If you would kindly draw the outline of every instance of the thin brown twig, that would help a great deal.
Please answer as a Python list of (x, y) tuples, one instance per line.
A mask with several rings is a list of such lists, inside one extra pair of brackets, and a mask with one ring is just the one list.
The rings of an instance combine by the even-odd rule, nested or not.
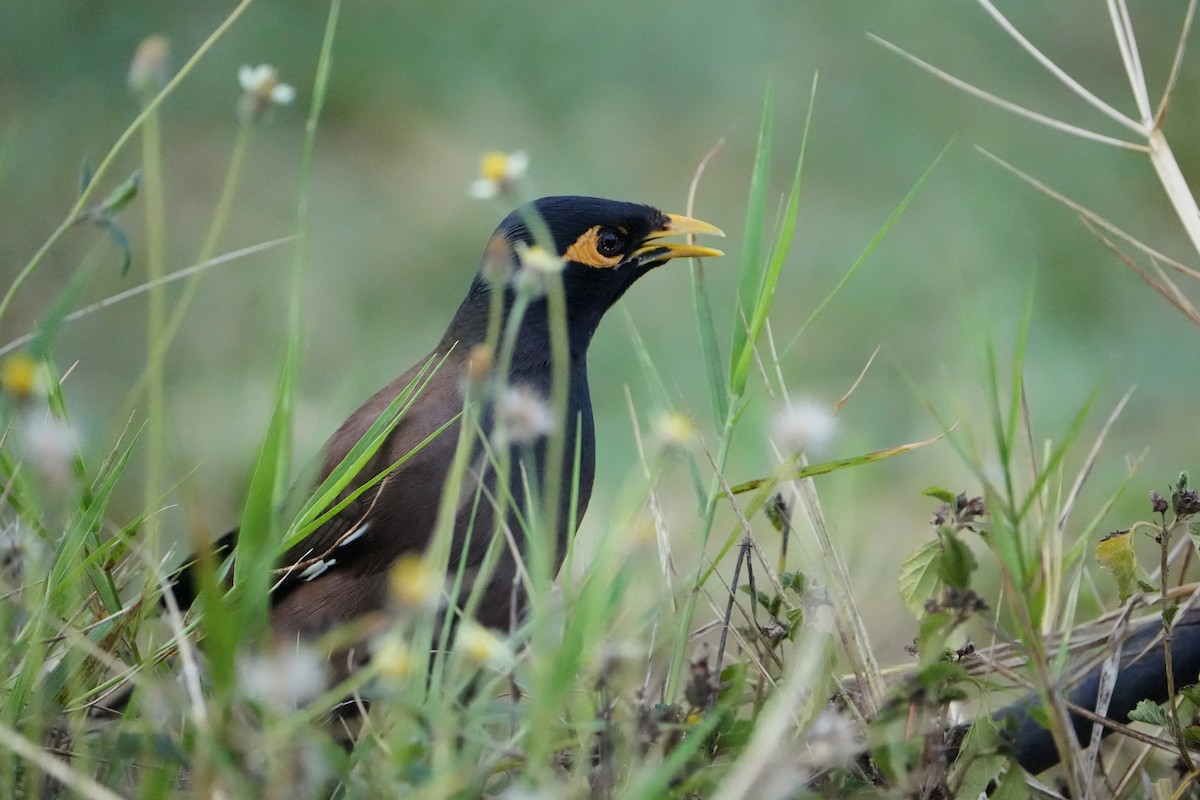
[(1155, 112), (1154, 121), (1155, 127), (1161, 127), (1164, 121), (1167, 110), (1180, 73), (1188, 36), (1192, 26), (1197, 5), (1197, 0), (1190, 0), (1175, 52), (1168, 80), (1161, 99)]

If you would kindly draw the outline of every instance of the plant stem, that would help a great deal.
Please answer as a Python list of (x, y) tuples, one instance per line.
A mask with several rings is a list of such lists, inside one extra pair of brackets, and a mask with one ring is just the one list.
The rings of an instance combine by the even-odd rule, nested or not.
[(160, 282), (165, 272), (165, 198), (163, 189), (161, 119), (150, 94), (144, 98), (145, 118), (142, 135), (142, 150), (143, 192), (146, 223), (147, 276), (151, 286), (148, 295), (147, 328), (147, 363), (144, 371), (147, 388), (146, 473), (144, 479), (144, 502), (146, 510), (145, 537), (152, 559), (157, 560), (160, 517), (152, 511), (161, 500), (165, 450), (165, 399), (163, 350), (156, 345), (165, 333), (165, 286)]
[(1160, 546), (1160, 585), (1162, 602), (1164, 659), (1168, 694), (1167, 703), (1170, 714), (1171, 730), (1172, 737), (1177, 745), (1180, 757), (1189, 772), (1195, 770), (1187, 745), (1183, 738), (1176, 700), (1176, 689), (1173, 668), (1173, 616), (1172, 611), (1175, 607), (1169, 595), (1169, 557), (1170, 541), (1174, 525), (1168, 527), (1165, 523), (1160, 527), (1157, 538)]
[(227, 31), (253, 0), (242, 0), (203, 43), (159, 93), (144, 107), (142, 112), (121, 135), (97, 167), (89, 184), (83, 191), (62, 222), (40, 247), (14, 280), (0, 302), (0, 320), (4, 316), (18, 290), (39, 265), (46, 254), (78, 219), (87, 202), (118, 154), (137, 130), (142, 127), (148, 117), (192, 70), (200, 60)]

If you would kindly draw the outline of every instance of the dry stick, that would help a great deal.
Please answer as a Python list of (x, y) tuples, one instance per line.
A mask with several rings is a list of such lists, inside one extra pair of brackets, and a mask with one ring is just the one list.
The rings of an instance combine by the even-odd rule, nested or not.
[[(236, 250), (178, 270), (155, 280), (146, 282), (79, 309), (63, 317), (63, 322), (70, 322), (146, 292), (155, 287), (167, 284), (198, 273), (211, 267), (220, 265), (290, 241), (295, 237), (290, 235)], [(0, 357), (31, 341), (37, 336), (37, 331), (24, 335), (0, 347)]]
[(957, 88), (1018, 116), (1037, 122), (1051, 128), (1085, 139), (1125, 149), (1148, 153), (1149, 146), (1097, 133), (1031, 110), (983, 90), (956, 77), (911, 54), (899, 47), (873, 34), (868, 33), (869, 37), (878, 44), (908, 60), (915, 65)]
[[(730, 627), (733, 608), (735, 603), (737, 588), (743, 561), (749, 562), (749, 536), (744, 536), (739, 548), (738, 557), (735, 563), (735, 568), (731, 583), (717, 655), (715, 672), (719, 683), (728, 632)], [(710, 708), (715, 705), (716, 693), (710, 694), (709, 703)], [(752, 605), (756, 599), (752, 597)]]
[(1138, 262), (1128, 255), (1117, 245), (1105, 236), (1085, 217), (1081, 217), (1081, 221), (1101, 242), (1107, 249), (1115, 255), (1151, 287), (1195, 324), (1200, 325), (1200, 314), (1189, 300), (1163, 270), (1153, 256), (1149, 256), (1160, 279), (1156, 280), (1145, 271)]
[[(672, 559), (668, 532), (657, 490), (652, 484), (647, 499), (656, 534), (656, 540), (661, 572), (673, 605), (677, 605), (672, 577), (676, 571)], [(653, 477), (646, 455), (644, 444), (637, 418), (635, 405), (627, 383), (624, 388), (633, 433), (640, 466), (647, 482), (651, 482)]]
[(979, 152), (1014, 175), (1107, 232), (1125, 241), (1147, 255), (1194, 279), (1200, 280), (1200, 272), (1152, 248), (1086, 207), (1050, 187), (1050, 186), (983, 148), (975, 146)]
[(1160, 528), (1158, 539), (1160, 546), (1160, 577), (1163, 629), (1163, 644), (1168, 696), (1168, 704), (1170, 711), (1171, 732), (1179, 749), (1181, 757), (1189, 772), (1195, 769), (1183, 737), (1176, 699), (1177, 695), (1173, 667), (1173, 629), (1174, 617), (1170, 614), (1171, 608), (1169, 597), (1169, 577), (1170, 539), (1172, 530), (1165, 525), (1165, 512), (1163, 522)]
[(989, 0), (978, 0), (979, 4), (984, 8), (1010, 37), (1055, 77), (1080, 98), (1102, 113), (1135, 133), (1144, 134), (1142, 126), (1135, 120), (1121, 113), (1088, 90), (1035, 47)]
[(1170, 100), (1176, 86), (1186, 48), (1186, 42), (1192, 26), (1197, 5), (1197, 0), (1190, 1), (1175, 52), (1168, 80), (1159, 104), (1155, 113), (1154, 123), (1157, 128), (1163, 124)]

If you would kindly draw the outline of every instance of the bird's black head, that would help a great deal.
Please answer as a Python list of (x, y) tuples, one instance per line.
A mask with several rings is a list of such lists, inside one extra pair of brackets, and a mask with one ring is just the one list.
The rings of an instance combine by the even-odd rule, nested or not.
[(692, 234), (725, 235), (716, 227), (695, 219), (662, 212), (647, 205), (580, 196), (562, 196), (541, 198), (511, 213), (497, 229), (482, 262), (481, 271), (500, 262), (511, 268), (510, 281), (518, 274), (522, 262), (537, 247), (554, 250), (554, 254), (562, 259), (562, 276), (573, 342), (585, 346), (602, 316), (640, 276), (669, 260), (684, 257), (715, 257), (723, 255), (722, 251), (683, 242), (664, 242), (662, 238)]

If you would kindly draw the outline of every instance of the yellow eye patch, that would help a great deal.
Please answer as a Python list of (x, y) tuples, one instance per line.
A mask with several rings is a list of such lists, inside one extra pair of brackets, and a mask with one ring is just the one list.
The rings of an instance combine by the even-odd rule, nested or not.
[(565, 260), (579, 263), (594, 268), (611, 268), (617, 266), (624, 259), (624, 254), (609, 256), (603, 255), (598, 248), (598, 238), (601, 226), (594, 226), (583, 234), (569, 247), (564, 255)]

